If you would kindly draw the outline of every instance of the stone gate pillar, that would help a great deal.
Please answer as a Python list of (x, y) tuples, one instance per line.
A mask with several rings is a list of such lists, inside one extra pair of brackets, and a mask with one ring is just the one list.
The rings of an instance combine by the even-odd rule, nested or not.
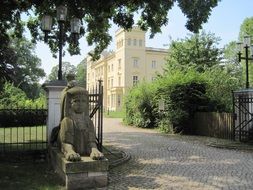
[(51, 81), (42, 85), (47, 94), (47, 104), (48, 110), (47, 127), (47, 131), (48, 143), (50, 143), (50, 139), (51, 133), (53, 128), (59, 125), (61, 115), (60, 110), (61, 95), (61, 91), (65, 88), (67, 84), (66, 81), (62, 81), (56, 80), (58, 81)]

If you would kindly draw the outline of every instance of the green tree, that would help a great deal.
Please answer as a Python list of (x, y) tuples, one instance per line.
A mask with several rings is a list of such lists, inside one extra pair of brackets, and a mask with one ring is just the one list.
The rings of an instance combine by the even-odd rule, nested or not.
[(192, 34), (188, 37), (179, 41), (173, 41), (170, 46), (169, 51), (169, 55), (167, 59), (167, 69), (169, 70), (174, 67), (182, 68), (187, 68), (190, 66), (192, 66), (200, 72), (204, 72), (205, 68), (211, 67), (220, 63), (222, 52), (217, 46), (219, 41), (219, 38), (215, 37), (215, 35), (210, 33), (206, 33), (203, 31), (199, 34)]
[(35, 53), (35, 44), (34, 44), (30, 42), (25, 38), (21, 38), (21, 39), (16, 38), (11, 41), (10, 47), (14, 49), (15, 53), (16, 61), (12, 66), (13, 66), (14, 75), (15, 75), (13, 79), (14, 85), (20, 88), (26, 93), (29, 98), (37, 98), (39, 95), (39, 91), (40, 85), (38, 84), (40, 79), (45, 76), (45, 72), (41, 67), (40, 69), (41, 64), (41, 60), (39, 59)]
[(41, 64), (41, 60), (36, 56), (34, 51), (35, 49), (35, 45), (27, 40), (27, 39), (23, 37), (18, 39), (14, 34), (9, 44), (5, 48), (1, 50), (0, 55), (0, 60), (1, 64), (0, 69), (0, 89), (2, 89), (5, 81), (13, 82), (14, 86), (21, 88), (26, 94), (30, 98), (34, 98), (38, 97), (38, 83), (40, 79), (45, 76), (45, 72), (40, 68)]
[(207, 95), (211, 100), (214, 104), (214, 110), (217, 111), (232, 112), (233, 107), (232, 96), (231, 92), (239, 89), (242, 88), (243, 82), (241, 79), (241, 75), (237, 76), (231, 73), (228, 73), (227, 70), (226, 70), (219, 66), (214, 66), (216, 67), (208, 69), (204, 74), (203, 72), (203, 76), (207, 81), (208, 82)]
[(239, 37), (239, 41), (240, 40), (242, 41), (244, 36), (247, 35), (251, 36), (251, 39), (253, 39), (253, 17), (251, 17), (244, 19), (244, 20), (240, 27)]
[[(4, 41), (6, 45), (10, 39), (7, 33), (9, 29), (14, 28), (17, 36), (21, 36), (24, 29), (24, 25), (20, 18), (22, 13), (31, 14), (27, 25), (31, 32), (34, 41), (41, 40), (42, 38), (42, 32), (39, 30), (40, 26), (40, 20), (45, 13), (56, 17), (56, 13), (55, 8), (61, 4), (68, 6), (68, 18), (75, 17), (82, 19), (82, 29), (79, 36), (85, 36), (89, 45), (95, 45), (94, 54), (93, 53), (94, 58), (98, 58), (98, 56), (108, 45), (112, 39), (108, 32), (112, 21), (117, 25), (126, 29), (130, 29), (134, 23), (134, 12), (140, 12), (140, 18), (137, 24), (144, 30), (150, 29), (151, 33), (151, 37), (156, 33), (161, 31), (161, 26), (166, 25), (168, 21), (168, 13), (176, 2), (188, 19), (186, 25), (187, 29), (193, 32), (197, 32), (201, 27), (201, 25), (207, 21), (212, 9), (213, 8), (218, 5), (218, 0), (192, 0), (190, 4), (188, 0), (164, 0), (148, 1), (142, 0), (138, 1), (126, 0), (109, 0), (105, 1), (101, 0), (88, 1), (72, 0), (45, 0), (41, 1), (33, 0), (28, 0), (16, 1), (12, 0), (10, 1), (0, 1), (0, 42)], [(57, 51), (57, 39), (50, 39), (48, 42), (53, 53)], [(68, 43), (72, 41), (69, 30), (69, 23), (66, 23), (65, 34), (67, 34), (64, 39)], [(80, 49), (76, 46), (70, 45), (69, 50), (71, 54), (78, 54)], [(57, 35), (56, 18), (53, 22), (53, 33)]]
[(243, 68), (239, 62), (238, 57), (237, 47), (236, 47), (237, 45), (235, 41), (233, 41), (229, 43), (224, 47), (224, 52), (223, 63), (224, 67), (227, 72), (228, 73), (232, 76), (238, 78), (242, 83), (243, 77), (241, 77), (246, 75), (243, 75)]
[(16, 63), (17, 56), (16, 58), (15, 53), (15, 52), (13, 48), (9, 47), (9, 45), (0, 45), (0, 90), (4, 89), (3, 88), (4, 83), (7, 81), (13, 81), (15, 77), (14, 76), (14, 72), (13, 67), (12, 65)]
[(86, 76), (87, 72), (86, 67), (87, 60), (85, 58), (84, 60), (80, 62), (77, 66), (76, 80), (77, 80), (79, 84), (85, 87), (86, 87)]
[(225, 59), (224, 61), (228, 63), (236, 63), (238, 64), (237, 48), (236, 45), (237, 47), (237, 45), (235, 41), (231, 41), (233, 42), (229, 42), (226, 46), (225, 44), (224, 51), (224, 59)]
[[(72, 66), (71, 63), (67, 62), (63, 62), (62, 65), (63, 80), (66, 80), (66, 74), (67, 74), (71, 72), (72, 73), (76, 73), (76, 68), (73, 64)], [(58, 65), (57, 65), (53, 67), (50, 74), (48, 75), (48, 79), (49, 81), (53, 81), (58, 79)]]

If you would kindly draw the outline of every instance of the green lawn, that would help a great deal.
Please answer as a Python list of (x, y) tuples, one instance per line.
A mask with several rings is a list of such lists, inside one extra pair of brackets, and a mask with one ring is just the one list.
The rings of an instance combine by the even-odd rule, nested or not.
[(108, 112), (104, 112), (104, 117), (109, 118), (124, 118), (125, 116), (125, 112), (123, 111), (108, 111), (110, 112), (106, 111)]
[(45, 144), (41, 143), (47, 141), (47, 133), (46, 126), (39, 126), (35, 127), (16, 127), (4, 128), (0, 128), (0, 149), (5, 148), (13, 150), (20, 149), (25, 149), (23, 150), (32, 149), (39, 149), (44, 148)]

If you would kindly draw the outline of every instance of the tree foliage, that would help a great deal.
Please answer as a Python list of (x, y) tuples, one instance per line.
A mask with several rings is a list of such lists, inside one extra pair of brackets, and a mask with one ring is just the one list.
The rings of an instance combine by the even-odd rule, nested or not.
[(15, 86), (17, 86), (23, 90), (27, 95), (30, 98), (34, 98), (38, 97), (39, 92), (39, 87), (38, 83), (40, 79), (41, 78), (45, 76), (45, 72), (41, 67), (40, 69), (41, 64), (41, 60), (39, 59), (35, 53), (35, 45), (24, 38), (20, 38), (22, 39), (13, 39), (11, 42), (11, 46), (15, 51), (16, 61), (14, 65), (13, 63), (14, 76), (13, 81)]
[(14, 34), (8, 45), (2, 50), (0, 46), (1, 53), (0, 51), (0, 60), (1, 64), (0, 69), (0, 89), (2, 89), (5, 81), (13, 82), (14, 86), (21, 88), (25, 92), (28, 97), (32, 98), (36, 98), (38, 95), (38, 83), (40, 79), (45, 76), (44, 70), (40, 68), (41, 60), (36, 56), (34, 51), (35, 45), (27, 40), (27, 39), (23, 37), (18, 39)]
[(185, 72), (180, 69), (174, 69), (172, 70), (162, 77), (159, 77), (156, 83), (157, 88), (156, 97), (157, 100), (162, 99), (165, 101), (166, 109), (164, 114), (166, 115), (167, 123), (171, 124), (171, 126), (166, 126), (172, 128), (174, 132), (182, 132), (187, 133), (192, 132), (191, 128), (190, 121), (196, 111), (203, 109), (202, 107), (208, 108), (209, 100), (206, 94), (207, 83), (201, 73), (199, 73), (196, 69), (192, 67), (188, 67), (187, 72)]
[(86, 64), (86, 59), (85, 59), (79, 63), (76, 68), (77, 70), (76, 75), (76, 79), (80, 85), (81, 85), (85, 87), (86, 87), (86, 79), (87, 71), (86, 67), (87, 69)]
[[(72, 73), (76, 75), (76, 79), (79, 85), (86, 86), (86, 72), (85, 61), (86, 60), (82, 61), (76, 66), (72, 65), (70, 62), (63, 62), (62, 65), (63, 80), (66, 80), (66, 76), (68, 73)], [(57, 65), (52, 68), (50, 73), (47, 78), (48, 81), (53, 81), (58, 79), (58, 65)]]
[(38, 98), (33, 100), (28, 98), (24, 91), (19, 88), (15, 87), (12, 83), (5, 82), (7, 83), (4, 83), (2, 91), (0, 93), (0, 109), (13, 108), (35, 108), (36, 106), (41, 108), (42, 107), (46, 105), (46, 98), (44, 93), (40, 93)]
[(169, 51), (169, 55), (167, 59), (167, 69), (170, 71), (171, 67), (186, 68), (190, 66), (194, 66), (198, 71), (203, 72), (206, 68), (211, 67), (220, 63), (222, 52), (217, 46), (219, 41), (219, 38), (215, 37), (215, 35), (210, 33), (205, 33), (203, 30), (201, 33), (197, 34), (192, 34), (185, 38), (186, 39), (182, 39), (179, 41), (173, 41), (170, 46)]
[(224, 47), (224, 51), (223, 62), (224, 67), (227, 72), (228, 73), (232, 76), (236, 78), (240, 79), (240, 81), (244, 80), (246, 79), (242, 76), (245, 76), (243, 72), (243, 66), (239, 63), (238, 56), (238, 51), (236, 46), (237, 46), (235, 41), (231, 41)]
[[(66, 80), (66, 75), (69, 73), (74, 73), (75, 75), (76, 71), (76, 67), (69, 62), (62, 62), (62, 70), (63, 80)], [(58, 76), (58, 68), (59, 66), (58, 65), (54, 66), (51, 70), (51, 72), (48, 76), (48, 80), (51, 81), (57, 80)]]
[(0, 46), (0, 91), (3, 87), (3, 83), (4, 85), (5, 81), (13, 81), (14, 79), (14, 75), (13, 64), (15, 64), (17, 58), (15, 55), (15, 50), (12, 48), (3, 44), (1, 45)]
[[(124, 120), (128, 123), (140, 127), (158, 127), (167, 132), (172, 131), (177, 133), (181, 132), (186, 133), (194, 133), (194, 130), (191, 125), (191, 121), (196, 111), (205, 111), (232, 112), (232, 90), (236, 90), (241, 87), (240, 79), (233, 76), (229, 73), (221, 66), (217, 65), (207, 69), (203, 72), (199, 72), (193, 67), (189, 67), (185, 70), (174, 68), (161, 77), (158, 77), (157, 80), (150, 84), (141, 84), (132, 89), (126, 97), (125, 103), (126, 109), (126, 116)], [(160, 114), (158, 110), (158, 102), (162, 99), (165, 103), (165, 111)]]
[(253, 39), (253, 17), (248, 17), (247, 19), (246, 17), (240, 27), (239, 37), (239, 41), (240, 40), (242, 41), (244, 36), (247, 35), (251, 36), (251, 39)]
[[(151, 33), (151, 37), (156, 33), (161, 31), (161, 26), (166, 25), (168, 21), (168, 12), (176, 2), (188, 19), (186, 25), (187, 29), (196, 33), (201, 27), (201, 25), (207, 21), (212, 9), (217, 5), (219, 0), (193, 0), (190, 2), (187, 0), (164, 0), (148, 1), (142, 0), (138, 1), (128, 0), (109, 0), (105, 1), (101, 0), (86, 1), (76, 0), (45, 0), (41, 1), (35, 0), (23, 0), (19, 1), (11, 0), (9, 1), (0, 1), (0, 40), (4, 45), (8, 44), (9, 38), (7, 31), (13, 27), (15, 30), (16, 36), (21, 36), (24, 29), (24, 25), (20, 18), (22, 13), (26, 13), (31, 16), (27, 24), (27, 25), (31, 32), (34, 41), (41, 40), (42, 38), (42, 32), (39, 30), (41, 17), (45, 14), (49, 14), (56, 18), (56, 13), (55, 8), (62, 4), (68, 6), (68, 18), (76, 17), (82, 19), (82, 27), (80, 36), (86, 35), (88, 44), (91, 45), (95, 45), (93, 57), (95, 58), (107, 47), (111, 40), (111, 37), (108, 32), (112, 21), (117, 25), (125, 29), (130, 29), (134, 23), (134, 12), (140, 12), (140, 18), (137, 23), (144, 31), (150, 29)], [(70, 30), (69, 23), (66, 23), (65, 32), (64, 43), (69, 43), (69, 50), (71, 54), (78, 54), (80, 49), (76, 46), (71, 45), (72, 39), (70, 35)], [(57, 51), (57, 39), (49, 39), (49, 45), (53, 53)], [(54, 18), (53, 25), (53, 34), (57, 34), (57, 22)]]
[(235, 73), (228, 72), (229, 70), (221, 66), (218, 65), (208, 69), (202, 74), (205, 79), (205, 80), (208, 84), (206, 92), (207, 95), (210, 99), (212, 103), (212, 110), (222, 112), (232, 112), (233, 107), (231, 106), (233, 105), (232, 98), (232, 91), (238, 90), (238, 89), (242, 88), (243, 84), (242, 78), (241, 75), (235, 75)]

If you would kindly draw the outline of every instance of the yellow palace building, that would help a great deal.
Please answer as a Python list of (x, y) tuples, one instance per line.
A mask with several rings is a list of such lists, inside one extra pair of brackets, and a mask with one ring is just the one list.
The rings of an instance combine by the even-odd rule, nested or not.
[(87, 89), (90, 90), (94, 87), (98, 80), (102, 79), (104, 88), (104, 98), (103, 102), (104, 106), (104, 109), (112, 111), (119, 111), (122, 109), (123, 97), (127, 92), (127, 91), (139, 82), (143, 80), (147, 82), (154, 80), (157, 74), (163, 72), (163, 67), (165, 63), (165, 59), (168, 54), (168, 49), (155, 48), (145, 47), (145, 32), (141, 30), (137, 27), (133, 27), (132, 31), (126, 31), (122, 29), (117, 30), (115, 36), (116, 46), (116, 50), (113, 52), (103, 52), (100, 59), (94, 62), (92, 61), (90, 57), (87, 57)]

